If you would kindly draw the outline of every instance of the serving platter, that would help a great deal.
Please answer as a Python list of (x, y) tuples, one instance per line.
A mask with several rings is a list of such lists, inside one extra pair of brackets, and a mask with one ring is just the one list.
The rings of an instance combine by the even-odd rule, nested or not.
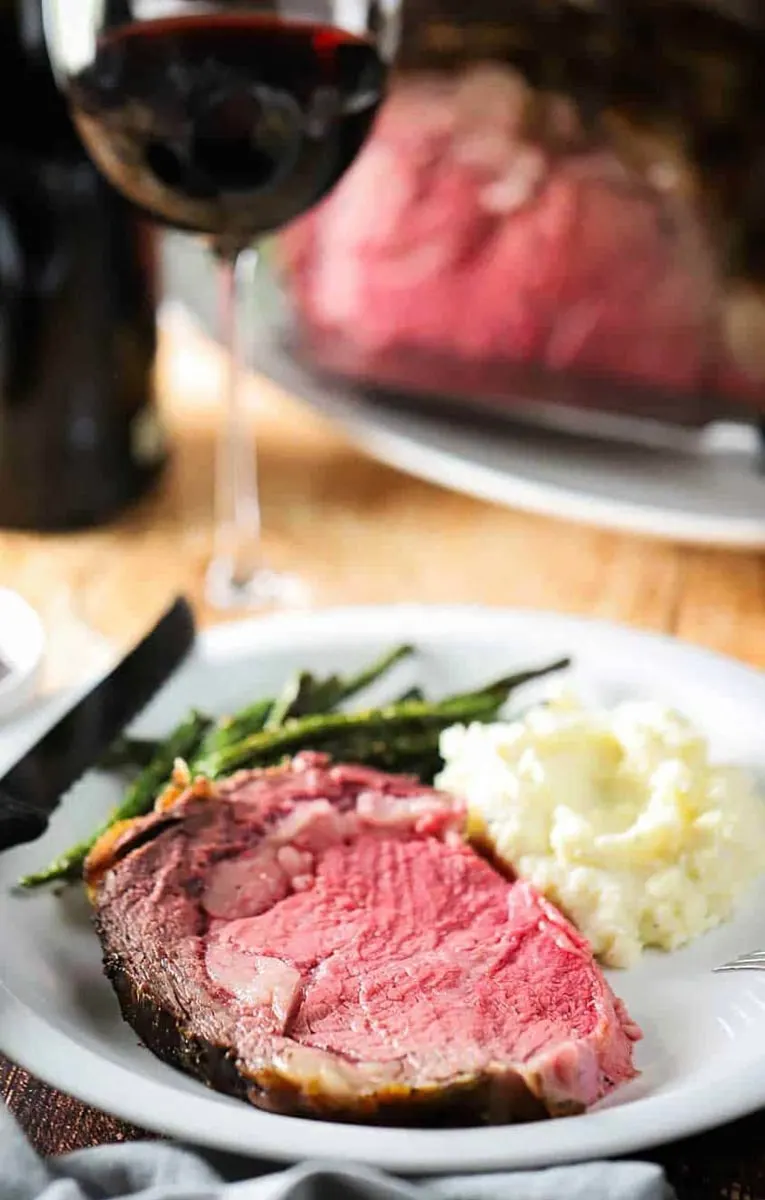
[[(361, 449), (371, 457), (411, 476), (507, 508), (675, 543), (743, 551), (765, 549), (765, 478), (762, 440), (754, 424), (721, 421), (697, 431), (651, 422), (521, 403), (492, 413), (475, 405), (374, 391), (317, 373), (291, 355), (281, 339), (278, 320), (256, 331), (251, 363), (265, 377), (337, 425)], [(168, 302), (163, 311), (163, 325), (179, 335), (205, 324), (185, 298)]]
[[(318, 376), (290, 358), (275, 339), (259, 351), (258, 365), (266, 376), (339, 425), (356, 444), (374, 458), (420, 479), (508, 508), (676, 543), (741, 550), (765, 548), (765, 477), (762, 472), (762, 447), (753, 426), (721, 422), (699, 432), (591, 415), (544, 412), (530, 405), (492, 416), (483, 411), (375, 392)], [(634, 440), (627, 440), (626, 429), (634, 430)]]
[[(119, 786), (94, 772), (66, 797), (43, 840), (0, 855), (0, 1050), (53, 1085), (131, 1122), (184, 1141), (235, 1153), (278, 1159), (358, 1160), (403, 1173), (429, 1173), (533, 1167), (578, 1159), (627, 1154), (734, 1119), (765, 1104), (765, 973), (712, 974), (713, 966), (765, 942), (765, 881), (754, 889), (734, 921), (672, 955), (647, 954), (637, 968), (607, 974), (646, 1035), (636, 1050), (640, 1077), (582, 1116), (511, 1127), (429, 1130), (355, 1127), (270, 1115), (213, 1092), (152, 1058), (121, 1019), (111, 988), (101, 973), (100, 954), (82, 891), (24, 896), (14, 893), (14, 880), (90, 830), (119, 797)], [(393, 643), (412, 641), (418, 648), (417, 660), (399, 666), (401, 687), (417, 682), (434, 695), (482, 684), (499, 673), (571, 653), (575, 661), (570, 681), (590, 699), (612, 704), (628, 698), (654, 698), (682, 709), (709, 737), (716, 757), (741, 763), (765, 779), (765, 687), (760, 673), (679, 642), (605, 624), (545, 614), (469, 608), (399, 606), (284, 615), (222, 627), (202, 634), (197, 650), (136, 724), (136, 732), (161, 735), (203, 696), (206, 708), (223, 712), (274, 690), (298, 666), (324, 671), (356, 668)], [(40, 725), (39, 712), (5, 726), (0, 744), (0, 772), (21, 755)]]

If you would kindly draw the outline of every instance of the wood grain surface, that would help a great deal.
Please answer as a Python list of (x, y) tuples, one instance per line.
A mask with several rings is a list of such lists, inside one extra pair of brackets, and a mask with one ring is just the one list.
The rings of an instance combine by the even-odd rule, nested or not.
[[(460, 602), (540, 608), (599, 617), (676, 635), (765, 668), (765, 556), (697, 550), (617, 535), (501, 509), (416, 481), (365, 458), (335, 429), (293, 399), (254, 378), (248, 382), (259, 432), (266, 552), (271, 564), (299, 573), (309, 585), (315, 608), (339, 603)], [(210, 550), (214, 443), (223, 362), (217, 346), (174, 325), (164, 329), (160, 367), (162, 409), (173, 447), (172, 463), (157, 492), (111, 527), (57, 538), (0, 533), (0, 584), (14, 586), (39, 608), (48, 628), (50, 651), (44, 686), (51, 691), (75, 682), (84, 670), (110, 658), (143, 632), (174, 593), (182, 589), (194, 600), (202, 624), (217, 618), (203, 602), (203, 571)], [(664, 1162), (682, 1200), (765, 1200), (765, 1118), (764, 1114), (649, 1156)], [(0, 1057), (0, 1091), (35, 1144), (44, 1154), (146, 1135), (57, 1093)]]

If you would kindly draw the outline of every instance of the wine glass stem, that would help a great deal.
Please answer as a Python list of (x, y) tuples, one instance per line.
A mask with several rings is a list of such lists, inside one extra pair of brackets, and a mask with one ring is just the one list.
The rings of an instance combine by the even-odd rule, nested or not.
[(254, 249), (246, 249), (238, 253), (217, 258), (220, 283), (221, 340), (227, 352), (225, 395), (225, 409), (220, 427), (216, 468), (214, 567), (221, 579), (228, 578), (232, 592), (246, 588), (262, 565), (261, 516), (258, 487), (256, 441), (247, 418), (243, 383), (245, 366), (244, 339), (246, 300), (253, 296), (258, 263), (258, 252)]

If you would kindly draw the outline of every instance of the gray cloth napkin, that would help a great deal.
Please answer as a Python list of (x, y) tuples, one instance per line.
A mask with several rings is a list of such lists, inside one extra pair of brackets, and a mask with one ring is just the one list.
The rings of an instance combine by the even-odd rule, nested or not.
[(8, 1112), (0, 1106), (0, 1200), (673, 1200), (674, 1195), (659, 1166), (638, 1162), (599, 1163), (512, 1174), (475, 1175), (411, 1182), (396, 1179), (363, 1166), (307, 1163), (292, 1168), (229, 1183), (197, 1154), (162, 1143), (140, 1143), (98, 1147), (46, 1161), (37, 1156)]

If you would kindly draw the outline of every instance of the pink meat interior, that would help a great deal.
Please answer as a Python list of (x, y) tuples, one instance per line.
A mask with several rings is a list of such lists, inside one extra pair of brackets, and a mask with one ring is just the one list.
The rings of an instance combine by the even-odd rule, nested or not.
[(323, 799), (307, 802), (256, 846), (215, 865), (208, 874), (202, 903), (209, 917), (204, 953), (209, 980), (231, 998), (252, 1031), (336, 1055), (349, 1062), (405, 1063), (407, 1076), (422, 1083), (475, 1073), (512, 1058), (521, 1067), (538, 1069), (546, 1091), (570, 1095), (589, 1105), (609, 1087), (632, 1076), (631, 1043), (637, 1032), (595, 965), (588, 946), (562, 916), (525, 883), (507, 880), (460, 840), (456, 831), (427, 811), (417, 817), (406, 804), (390, 798), (360, 797), (355, 810), (342, 812)]

